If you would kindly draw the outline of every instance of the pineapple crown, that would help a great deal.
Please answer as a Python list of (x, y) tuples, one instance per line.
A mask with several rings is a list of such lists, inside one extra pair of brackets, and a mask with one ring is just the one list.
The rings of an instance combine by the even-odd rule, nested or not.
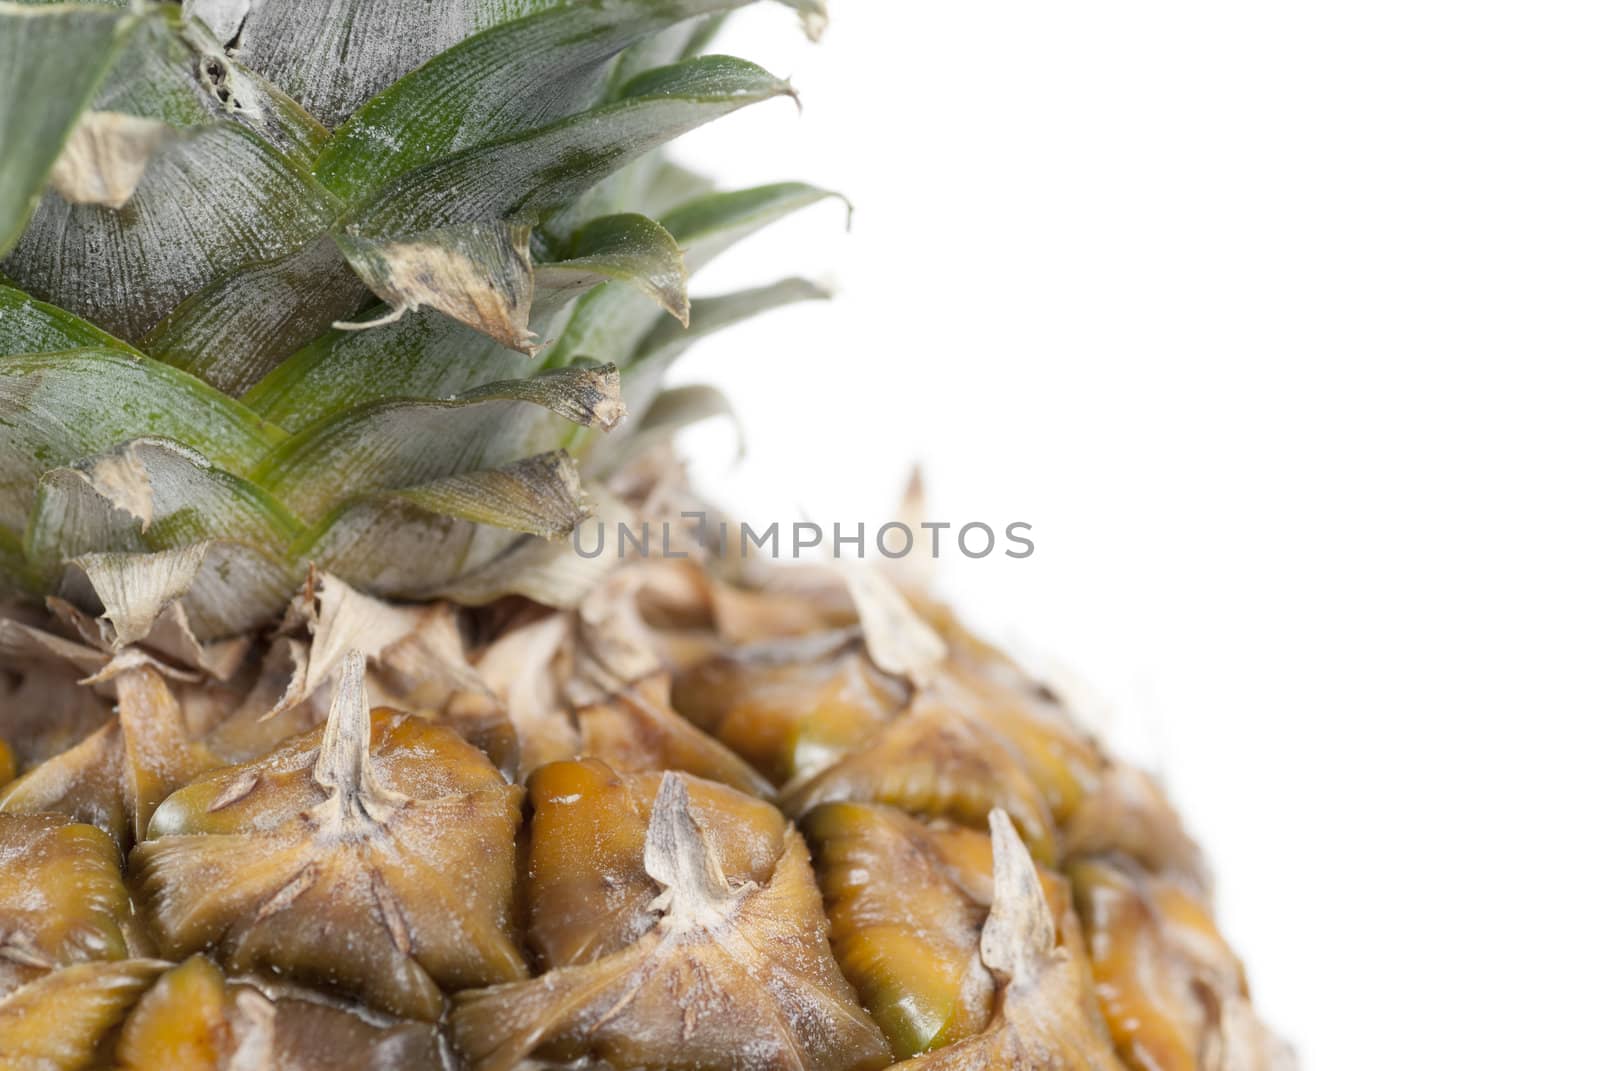
[[(663, 388), (662, 374), (693, 340), (771, 307), (826, 295), (801, 278), (689, 302), (688, 277), (741, 238), (832, 194), (797, 182), (724, 192), (661, 157), (665, 142), (710, 120), (793, 91), (754, 63), (704, 52), (722, 18), (751, 0), (185, 0), (179, 3), (0, 3), (0, 599), (63, 597), (105, 612), (119, 646), (141, 641), (169, 609), (203, 642), (274, 621), (314, 564), (373, 594), (482, 604), (512, 593), (570, 606), (594, 580), (563, 541), (578, 523), (619, 510), (603, 480), (645, 445), (725, 406), (710, 387)], [(820, 0), (786, 0), (814, 35), (824, 19)]]

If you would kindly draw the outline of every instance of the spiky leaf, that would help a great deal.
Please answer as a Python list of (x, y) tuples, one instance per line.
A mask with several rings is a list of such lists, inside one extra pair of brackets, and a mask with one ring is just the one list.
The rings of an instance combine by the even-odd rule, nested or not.
[(742, 6), (744, 0), (564, 0), (492, 28), (446, 50), (365, 103), (335, 134), (316, 165), (317, 177), (335, 194), (354, 201), (408, 171), (445, 155), (548, 124), (595, 101), (605, 62), (622, 48), (683, 19)]
[(124, 11), (84, 5), (29, 5), (0, 2), (0, 99), (6, 102), (0, 113), (0, 255), (9, 250), (22, 232), (60, 150), (64, 147), (80, 113), (87, 107), (135, 20)]
[(551, 209), (575, 197), (608, 174), (651, 149), (698, 126), (739, 109), (790, 92), (787, 84), (748, 62), (727, 57), (708, 57), (645, 74), (630, 84), (625, 98), (525, 135), (519, 135), (461, 152), (413, 171), (382, 189), (356, 215), (354, 223), (367, 236), (405, 234), (458, 224), (500, 219), (509, 215), (535, 222)]
[(380, 403), (342, 414), (291, 437), (266, 458), (252, 474), (255, 481), (302, 517), (318, 517), (352, 492), (402, 487), (436, 478), (504, 464), (537, 452), (540, 422), (537, 412), (545, 410), (575, 422), (609, 427), (622, 417), (616, 369), (610, 366), (598, 369), (583, 368), (487, 385), (453, 400)]

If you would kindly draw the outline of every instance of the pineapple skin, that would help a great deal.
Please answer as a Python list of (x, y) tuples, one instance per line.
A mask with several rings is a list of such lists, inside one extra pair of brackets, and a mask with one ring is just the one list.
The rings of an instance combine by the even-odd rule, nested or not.
[[(690, 304), (688, 277), (732, 243), (831, 194), (796, 182), (727, 193), (663, 160), (659, 146), (696, 124), (793, 91), (754, 65), (705, 53), (719, 20), (748, 0), (187, 1), (181, 5), (0, 3), (0, 193), (0, 1071), (445, 1069), (1289, 1071), (1295, 1057), (1256, 1016), (1243, 969), (1216, 928), (1206, 865), (1154, 781), (1105, 753), (1064, 702), (966, 630), (914, 580), (753, 568), (713, 557), (590, 562), (566, 543), (584, 524), (647, 523), (697, 503), (666, 443), (676, 426), (719, 409), (712, 388), (662, 388), (662, 373), (697, 336), (823, 290), (797, 278)], [(818, 0), (784, 0), (814, 34), (824, 21)]]

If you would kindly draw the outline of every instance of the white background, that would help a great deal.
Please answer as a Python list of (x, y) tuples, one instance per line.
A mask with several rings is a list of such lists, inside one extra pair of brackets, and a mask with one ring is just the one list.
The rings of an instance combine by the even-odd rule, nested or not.
[(1111, 737), (1160, 770), (1217, 866), (1224, 924), (1251, 965), (1260, 1006), (1300, 1046), (1306, 1069), (1594, 1067), (1600, 679), (1600, 378), (1600, 9), (1591, 3), (1390, 0), (1059, 3), (849, 0), (820, 47), (807, 46), (784, 8), (746, 12), (719, 45), (795, 78), (806, 112), (766, 104), (690, 138), (682, 156), (738, 184), (802, 177), (849, 192), (857, 207), (853, 234), (827, 206), (769, 233), (707, 274), (711, 291), (796, 272), (830, 272), (842, 292), (834, 302), (782, 312), (697, 350), (681, 371), (722, 384), (743, 414), (751, 454), (735, 469), (728, 429), (697, 429), (690, 441), (701, 481), (751, 519), (884, 520), (912, 461), (923, 463), (939, 518), (1034, 523), (1039, 552), (1028, 561), (945, 559), (942, 586), (978, 624), (1040, 664), (1053, 658), (1095, 684), (1113, 707)]

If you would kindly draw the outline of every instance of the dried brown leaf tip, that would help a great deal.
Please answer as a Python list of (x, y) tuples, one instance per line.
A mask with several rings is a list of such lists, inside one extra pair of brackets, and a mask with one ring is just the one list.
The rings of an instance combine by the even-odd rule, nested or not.
[(944, 639), (921, 618), (891, 581), (870, 566), (845, 569), (846, 584), (857, 610), (868, 651), (873, 660), (884, 672), (903, 677), (918, 686), (926, 685), (938, 672), (948, 653)]
[(50, 172), (50, 184), (67, 202), (121, 208), (131, 199), (152, 155), (175, 135), (175, 131), (160, 121), (112, 112), (89, 112), (81, 117)]
[(343, 990), (393, 1014), (428, 1020), (439, 1016), (445, 991), (514, 980), (526, 975), (509, 924), (521, 793), (507, 784), (486, 757), (448, 729), (389, 710), (368, 711), (362, 654), (347, 654), (325, 728), (294, 737), (260, 760), (213, 771), (165, 800), (151, 820), (150, 838), (133, 852), (129, 864), (160, 949), (172, 959), (208, 950), (233, 971), (263, 969)]
[(145, 951), (144, 939), (135, 923), (133, 906), (121, 880), (119, 848), (102, 830), (55, 815), (0, 815), (0, 997), (61, 967), (87, 962), (120, 960)]
[(1068, 869), (1092, 958), (1092, 967), (1111, 1034), (1129, 1067), (1145, 1071), (1293, 1071), (1295, 1055), (1260, 1022), (1250, 1002), (1245, 972), (1218, 931), (1201, 892), (1183, 878), (1149, 874), (1128, 858), (1106, 858), (1077, 861)]
[(392, 307), (388, 315), (373, 320), (335, 324), (346, 329), (364, 329), (394, 322), (407, 313), (426, 305), (512, 349), (532, 350), (535, 339), (528, 325), (533, 306), (534, 270), (530, 249), (531, 227), (525, 224), (483, 223), (429, 231), (401, 238), (377, 240), (351, 234), (340, 235), (337, 240), (352, 268), (378, 297)]
[(60, 813), (101, 828), (125, 847), (142, 838), (156, 805), (172, 791), (218, 763), (207, 749), (190, 738), (182, 709), (162, 673), (142, 658), (116, 674), (114, 684), (117, 697), (116, 718), (74, 746), (43, 762), (0, 791), (0, 812), (19, 814)]
[(451, 727), (501, 765), (515, 772), (515, 732), (488, 684), (470, 664), (461, 633), (458, 610), (442, 602), (424, 606), (394, 605), (361, 593), (331, 574), (312, 568), (267, 651), (249, 697), (235, 707), (207, 739), (217, 753), (235, 762), (258, 758), (293, 735), (319, 725), (332, 696), (338, 672), (351, 650), (360, 645), (370, 660), (368, 687), (375, 701)]
[(534, 980), (460, 995), (452, 1016), (452, 1032), (473, 1067), (482, 1071), (508, 1071), (530, 1056), (538, 1067), (561, 1061), (591, 1061), (582, 1065), (618, 1069), (643, 1067), (673, 1071), (710, 1067), (789, 1069), (793, 1071), (867, 1071), (885, 1066), (890, 1055), (881, 1033), (859, 1006), (827, 948), (827, 928), (803, 840), (791, 829), (784, 834), (784, 847), (767, 881), (735, 880), (692, 802), (688, 783), (680, 774), (663, 774), (645, 837), (641, 863), (659, 892), (654, 901), (655, 923), (638, 940), (616, 952), (581, 965), (557, 969)]
[(194, 582), (210, 547), (210, 543), (200, 542), (169, 550), (150, 553), (95, 553), (83, 555), (71, 562), (82, 570), (104, 606), (104, 616), (112, 625), (112, 645), (116, 650), (144, 640), (150, 635), (162, 613), (186, 592)]

